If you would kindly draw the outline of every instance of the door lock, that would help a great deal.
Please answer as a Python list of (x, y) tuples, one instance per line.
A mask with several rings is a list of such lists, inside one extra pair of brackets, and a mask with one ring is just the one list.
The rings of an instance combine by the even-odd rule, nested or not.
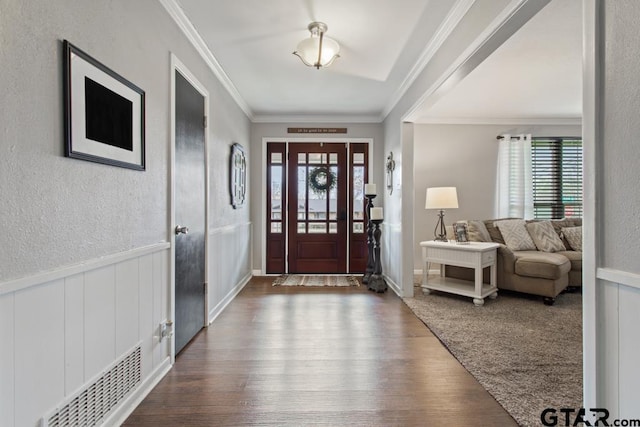
[(175, 233), (176, 235), (183, 234), (188, 234), (189, 230), (188, 227), (184, 226), (177, 225), (175, 228)]

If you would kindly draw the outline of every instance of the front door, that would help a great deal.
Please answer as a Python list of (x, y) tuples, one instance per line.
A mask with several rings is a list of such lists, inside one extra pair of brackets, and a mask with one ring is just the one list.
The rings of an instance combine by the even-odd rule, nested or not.
[(175, 70), (175, 216), (176, 220), (175, 253), (175, 344), (176, 355), (205, 325), (205, 295), (204, 291), (205, 275), (205, 189), (204, 104), (205, 98), (179, 72)]
[(289, 156), (288, 175), (289, 179), (288, 198), (289, 273), (346, 273), (347, 269), (347, 148), (345, 143), (298, 143), (289, 145)]

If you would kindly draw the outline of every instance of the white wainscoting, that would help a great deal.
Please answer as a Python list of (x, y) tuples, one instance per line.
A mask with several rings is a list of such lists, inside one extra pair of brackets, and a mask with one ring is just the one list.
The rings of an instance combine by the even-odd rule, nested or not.
[[(640, 310), (640, 275), (601, 267), (597, 272), (598, 281), (597, 294), (598, 306), (597, 310), (598, 326), (598, 359), (605, 362), (598, 366), (599, 374), (599, 387), (598, 394), (603, 401), (599, 402), (600, 406), (607, 408), (616, 419), (636, 419), (639, 415), (637, 404), (640, 400), (640, 392), (638, 388), (640, 381), (640, 365), (637, 358), (640, 353)], [(623, 376), (618, 374), (624, 372)]]
[(208, 253), (209, 261), (208, 279), (209, 299), (209, 323), (213, 322), (216, 318), (241, 290), (252, 277), (251, 260), (252, 222), (243, 223), (209, 230), (209, 249)]
[(121, 413), (121, 407), (132, 405), (131, 400), (143, 393), (142, 387), (151, 387), (169, 368), (169, 340), (160, 343), (157, 336), (159, 323), (169, 317), (169, 243), (163, 242), (158, 244), (92, 260), (68, 267), (0, 284), (0, 427), (37, 426), (41, 417), (48, 413), (77, 391), (84, 388), (89, 380), (95, 377), (138, 342), (142, 342), (142, 385), (115, 409), (113, 413)]

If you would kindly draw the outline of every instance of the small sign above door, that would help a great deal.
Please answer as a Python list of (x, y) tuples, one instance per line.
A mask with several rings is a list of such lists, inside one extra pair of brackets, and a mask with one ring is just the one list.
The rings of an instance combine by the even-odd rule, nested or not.
[(347, 134), (347, 128), (310, 128), (302, 127), (300, 128), (288, 128), (286, 133), (293, 134), (291, 133), (306, 134)]

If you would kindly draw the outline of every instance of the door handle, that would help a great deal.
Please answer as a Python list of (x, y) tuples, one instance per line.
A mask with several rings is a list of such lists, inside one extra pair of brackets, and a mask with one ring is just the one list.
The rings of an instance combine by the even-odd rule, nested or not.
[(175, 228), (175, 233), (176, 235), (183, 234), (188, 234), (189, 230), (188, 227), (184, 226), (177, 225)]

